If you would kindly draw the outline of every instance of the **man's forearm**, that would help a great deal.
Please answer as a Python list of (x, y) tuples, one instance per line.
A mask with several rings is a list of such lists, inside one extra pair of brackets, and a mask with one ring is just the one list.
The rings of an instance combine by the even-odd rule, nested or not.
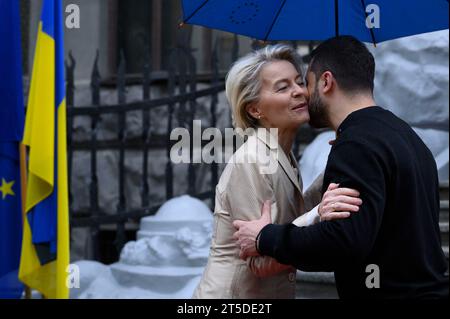
[(274, 258), (281, 263), (295, 266), (298, 269), (305, 271), (334, 271), (347, 258), (353, 258), (350, 256), (358, 252), (358, 247), (349, 247), (345, 245), (345, 241), (342, 241), (336, 229), (336, 224), (332, 224), (328, 222), (324, 222), (307, 227), (298, 227), (292, 224), (281, 225), (269, 224), (262, 229), (259, 239), (258, 249), (260, 253)]

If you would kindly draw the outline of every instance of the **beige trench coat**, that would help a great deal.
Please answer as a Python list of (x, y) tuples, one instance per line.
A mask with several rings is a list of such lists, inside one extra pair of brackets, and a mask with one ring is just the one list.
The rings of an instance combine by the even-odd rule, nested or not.
[(305, 225), (318, 221), (317, 211), (311, 212), (310, 216), (305, 216), (304, 212), (311, 209), (319, 203), (321, 197), (322, 175), (318, 178), (308, 190), (306, 199), (302, 195), (302, 184), (296, 161), (292, 153), (288, 157), (277, 143), (277, 139), (265, 129), (263, 134), (259, 133), (253, 135), (237, 150), (224, 170), (216, 188), (213, 235), (208, 262), (200, 282), (194, 293), (193, 298), (295, 298), (296, 269), (290, 266), (280, 264), (270, 257), (265, 256), (251, 257), (244, 261), (239, 258), (239, 249), (231, 235), (236, 231), (232, 224), (233, 220), (251, 220), (260, 218), (260, 209), (264, 201), (268, 199), (272, 201), (271, 212), (272, 222), (278, 224), (293, 222), (297, 225)]

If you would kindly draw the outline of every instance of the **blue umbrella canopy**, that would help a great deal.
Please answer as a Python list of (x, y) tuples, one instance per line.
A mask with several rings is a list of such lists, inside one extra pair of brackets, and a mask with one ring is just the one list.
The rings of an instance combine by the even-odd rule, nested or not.
[(261, 40), (323, 40), (338, 35), (351, 35), (364, 42), (371, 42), (376, 43), (392, 39), (449, 28), (449, 5), (448, 0), (320, 0), (309, 1), (303, 0), (182, 0), (183, 14), (183, 23), (193, 24), (243, 35)]

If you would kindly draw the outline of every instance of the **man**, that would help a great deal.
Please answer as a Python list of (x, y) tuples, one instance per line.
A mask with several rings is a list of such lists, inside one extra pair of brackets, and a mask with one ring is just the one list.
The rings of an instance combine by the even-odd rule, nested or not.
[[(326, 40), (313, 52), (307, 75), (307, 84), (310, 95), (309, 108), (311, 125), (318, 127), (330, 127), (334, 129), (337, 137), (332, 147), (325, 172), (323, 186), (334, 182), (341, 186), (359, 190), (362, 201), (359, 212), (346, 219), (326, 221), (307, 227), (297, 227), (293, 224), (283, 225), (270, 224), (270, 205), (264, 204), (262, 219), (255, 221), (235, 221), (234, 225), (238, 230), (234, 235), (241, 247), (241, 258), (259, 254), (273, 257), (282, 263), (293, 265), (304, 271), (334, 271), (339, 298), (439, 298), (448, 297), (448, 285), (447, 264), (441, 245), (439, 225), (439, 198), (437, 168), (432, 154), (410, 126), (390, 112), (377, 106), (373, 98), (373, 85), (375, 66), (374, 58), (364, 45), (353, 37), (343, 36)], [(324, 203), (321, 211), (334, 210), (333, 203)]]

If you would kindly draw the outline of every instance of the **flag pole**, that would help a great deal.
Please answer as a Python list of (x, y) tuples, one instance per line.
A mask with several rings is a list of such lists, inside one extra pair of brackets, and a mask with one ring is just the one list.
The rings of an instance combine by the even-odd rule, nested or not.
[[(27, 180), (26, 159), (26, 147), (23, 143), (19, 143), (20, 160), (20, 164), (21, 186), (22, 208), (22, 217), (23, 225), (25, 224), (26, 214), (26, 208), (25, 204), (26, 202), (26, 188)], [(25, 299), (31, 299), (31, 289), (26, 284), (25, 287)]]

